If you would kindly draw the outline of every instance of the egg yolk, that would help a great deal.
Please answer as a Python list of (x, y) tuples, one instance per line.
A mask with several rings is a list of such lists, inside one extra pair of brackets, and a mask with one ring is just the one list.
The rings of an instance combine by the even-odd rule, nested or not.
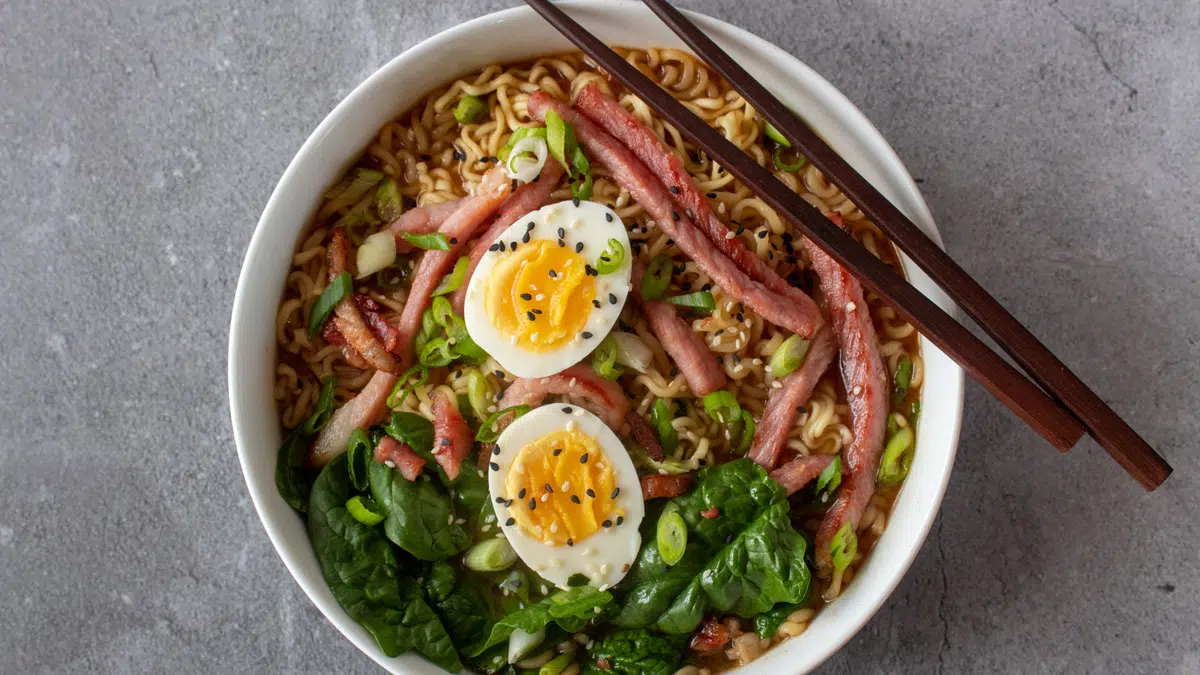
[(528, 535), (548, 545), (557, 546), (577, 544), (604, 527), (612, 527), (616, 518), (625, 514), (614, 506), (615, 495), (613, 469), (598, 443), (593, 437), (574, 430), (548, 433), (520, 451), (507, 474), (505, 487), (507, 495), (513, 502), (509, 510), (517, 525)]
[(538, 240), (518, 246), (516, 250), (502, 256), (489, 276), (485, 300), (485, 310), (497, 331), (525, 350), (537, 353), (556, 350), (577, 337), (583, 330), (590, 314), (595, 293), (594, 278), (586, 273), (585, 260), (572, 249), (550, 240)]

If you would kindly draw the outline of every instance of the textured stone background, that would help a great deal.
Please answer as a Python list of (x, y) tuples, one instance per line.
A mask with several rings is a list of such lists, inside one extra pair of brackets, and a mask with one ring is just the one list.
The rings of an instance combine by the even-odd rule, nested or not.
[[(393, 55), (431, 34), (513, 2), (382, 0), (259, 2), (3, 0), (0, 4), (0, 179), (5, 199), (1, 228), (0, 535), (0, 671), (7, 673), (262, 672), (375, 672), (375, 668), (322, 618), (287, 574), (252, 510), (235, 458), (225, 396), (226, 333), (235, 279), (254, 224), (277, 178), (309, 132), (350, 89)], [(975, 385), (969, 386), (960, 455), (940, 519), (909, 575), (873, 621), (823, 669), (830, 673), (1026, 672), (1199, 673), (1200, 667), (1198, 391), (1200, 118), (1200, 4), (1192, 0), (825, 0), (730, 3), (684, 3), (763, 35), (814, 66), (866, 111), (919, 179), (951, 252), (1175, 463), (1176, 475), (1158, 494), (1145, 495), (1090, 443), (1059, 457)]]

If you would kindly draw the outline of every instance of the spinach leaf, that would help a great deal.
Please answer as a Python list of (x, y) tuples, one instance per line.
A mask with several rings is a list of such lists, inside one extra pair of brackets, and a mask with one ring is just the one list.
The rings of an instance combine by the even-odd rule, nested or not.
[[(655, 539), (642, 535), (645, 542), (634, 568), (620, 586), (620, 608), (612, 622), (624, 628), (653, 628), (673, 635), (693, 631), (708, 611), (732, 612), (749, 618), (781, 602), (798, 602), (805, 598), (812, 576), (804, 558), (807, 544), (791, 525), (785, 490), (767, 476), (766, 471), (749, 459), (744, 458), (702, 471), (696, 489), (674, 500), (689, 529), (688, 544), (682, 559), (672, 567), (664, 562)], [(715, 518), (705, 518), (699, 514), (715, 506), (719, 512)]]
[(386, 433), (400, 442), (408, 445), (417, 453), (428, 461), (433, 461), (432, 451), (434, 439), (434, 428), (432, 422), (418, 414), (406, 412), (393, 412), (390, 421), (383, 427)]
[(754, 618), (755, 631), (761, 639), (766, 639), (775, 635), (780, 627), (793, 612), (803, 608), (803, 603), (781, 603)]
[(485, 638), (492, 620), (492, 613), (487, 601), (479, 589), (481, 585), (478, 581), (472, 582), (468, 575), (457, 573), (448, 563), (439, 561), (430, 567), (425, 586), (427, 597), (442, 618), (443, 623), (457, 645), (468, 645), (477, 643)]
[(385, 512), (384, 530), (387, 538), (418, 559), (430, 561), (440, 560), (461, 552), (470, 544), (470, 536), (456, 520), (449, 496), (432, 481), (423, 476), (416, 481), (409, 481), (397, 471), (377, 462), (370, 465), (369, 478), (371, 492), (376, 502)]
[(490, 500), (489, 487), (486, 476), (465, 461), (458, 478), (452, 483), (452, 495), (456, 510), (466, 518), (471, 529), (477, 531), (483, 523), (486, 516), (494, 513)]
[(302, 425), (293, 430), (284, 440), (277, 452), (275, 480), (279, 494), (292, 508), (301, 513), (307, 512), (309, 497), (312, 485), (310, 475), (304, 467), (309, 446), (309, 436), (304, 433)]
[(462, 666), (451, 639), (438, 617), (421, 596), (420, 588), (412, 578), (402, 574), (397, 557), (388, 541), (374, 528), (359, 523), (345, 510), (345, 501), (354, 494), (344, 454), (326, 466), (313, 485), (309, 505), (308, 532), (323, 575), (336, 599), (349, 615), (371, 633), (385, 654), (395, 656), (408, 651), (417, 651), (439, 666), (451, 672), (458, 672)]
[(533, 634), (553, 622), (567, 632), (576, 632), (583, 629), (589, 620), (597, 616), (597, 610), (612, 602), (612, 595), (606, 591), (601, 591), (589, 585), (555, 593), (535, 604), (507, 615), (494, 625), (487, 640), (469, 649), (467, 653), (472, 656), (478, 656), (488, 649), (507, 640), (516, 628)]
[(447, 563), (440, 561), (434, 563), (426, 576), (425, 591), (430, 601), (435, 604), (446, 599), (453, 591), (457, 575), (454, 569)]
[[(584, 666), (584, 675), (672, 675), (681, 666), (684, 644), (682, 638), (656, 635), (643, 630), (621, 630), (602, 639), (594, 645)], [(605, 669), (595, 664), (602, 659), (608, 664)]]

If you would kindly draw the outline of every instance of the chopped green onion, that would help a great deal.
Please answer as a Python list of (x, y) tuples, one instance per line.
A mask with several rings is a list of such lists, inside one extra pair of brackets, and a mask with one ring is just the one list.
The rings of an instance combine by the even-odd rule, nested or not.
[(397, 256), (397, 252), (394, 235), (390, 230), (385, 229), (367, 236), (355, 252), (357, 273), (357, 279), (362, 279), (368, 277), (393, 265)]
[(508, 140), (498, 153), (497, 157), (503, 162), (507, 162), (512, 151), (518, 142), (528, 137), (536, 137), (545, 140), (547, 136), (547, 131), (545, 127), (518, 127), (510, 136)]
[(578, 145), (572, 126), (566, 122), (556, 112), (548, 111), (546, 115), (546, 140), (550, 154), (565, 168), (572, 179), (572, 196), (581, 199), (590, 199), (593, 181), (590, 172), (590, 163)]
[(735, 450), (738, 454), (744, 454), (748, 452), (753, 441), (756, 431), (756, 424), (753, 417), (749, 411), (742, 410), (740, 416), (740, 430), (738, 430), (737, 442)]
[(665, 298), (666, 302), (679, 306), (710, 312), (714, 310), (716, 306), (714, 298), (711, 292), (705, 291), (701, 291)]
[(913, 373), (914, 364), (908, 355), (904, 355), (899, 359), (896, 372), (893, 377), (894, 386), (893, 397), (893, 407), (898, 407), (905, 399), (907, 395)]
[(622, 243), (614, 238), (610, 238), (607, 243), (607, 247), (601, 254), (598, 259), (596, 266), (597, 272), (601, 275), (609, 274), (617, 271), (623, 264), (625, 257), (625, 249)]
[(908, 474), (911, 466), (915, 435), (911, 427), (903, 427), (889, 438), (883, 451), (878, 474), (878, 481), (887, 484), (895, 484), (901, 482)]
[[(544, 626), (533, 632), (529, 632), (516, 628), (509, 637), (507, 655), (508, 663), (515, 663), (531, 653), (546, 640), (546, 630)], [(522, 598), (523, 604), (528, 604), (527, 591)]]
[(670, 283), (673, 262), (670, 257), (663, 255), (657, 255), (651, 262), (644, 273), (640, 290), (643, 300), (655, 300), (662, 297)]
[(485, 443), (494, 443), (499, 436), (503, 428), (498, 425), (498, 422), (502, 416), (511, 413), (514, 415), (510, 423), (525, 414), (530, 410), (530, 406), (526, 405), (517, 405), (508, 407), (491, 414), (480, 427), (476, 435), (476, 440)]
[(900, 427), (896, 420), (896, 416), (889, 413), (886, 424), (886, 434), (889, 438), (897, 432), (900, 428)]
[(547, 135), (546, 137), (548, 148), (551, 154), (562, 166), (570, 171), (571, 167), (567, 157), (567, 137), (569, 125), (554, 111), (548, 111), (545, 118)]
[(773, 153), (773, 160), (775, 165), (778, 170), (789, 172), (794, 172), (800, 170), (807, 162), (806, 158), (802, 156), (797, 156), (798, 158), (794, 163), (787, 163), (782, 156), (785, 149), (783, 146), (777, 146)]
[(350, 473), (350, 482), (354, 484), (354, 490), (367, 490), (367, 471), (371, 466), (371, 461), (374, 457), (374, 449), (371, 444), (371, 440), (365, 429), (356, 429), (350, 433), (350, 440), (346, 445), (346, 467)]
[(537, 675), (558, 675), (570, 665), (574, 659), (574, 653), (564, 653), (557, 656), (542, 666), (538, 671)]
[(828, 501), (833, 496), (834, 492), (840, 484), (842, 479), (842, 464), (840, 455), (836, 456), (819, 476), (815, 485), (815, 493), (818, 500), (823, 503)]
[(853, 560), (857, 552), (858, 542), (851, 522), (847, 520), (834, 536), (831, 545), (831, 554), (834, 565), (836, 571), (841, 572), (845, 570)]
[(718, 390), (707, 395), (702, 399), (705, 410), (709, 417), (723, 424), (730, 424), (740, 419), (741, 413), (741, 408), (733, 394), (724, 390)]
[(355, 168), (344, 177), (338, 184), (327, 190), (324, 196), (326, 200), (336, 200), (344, 204), (349, 204), (357, 202), (364, 196), (384, 178), (384, 174), (379, 171), (363, 168)]
[(373, 526), (383, 521), (385, 516), (379, 509), (378, 505), (369, 497), (356, 495), (348, 500), (345, 505), (346, 509), (355, 520), (367, 526)]
[(509, 568), (517, 561), (517, 554), (506, 539), (493, 537), (480, 542), (471, 547), (465, 554), (463, 560), (464, 566), (471, 570), (479, 572), (498, 572)]
[(659, 552), (664, 562), (670, 566), (677, 564), (683, 557), (686, 550), (688, 536), (686, 523), (678, 511), (678, 506), (671, 501), (661, 514), (657, 523), (656, 539)]
[(780, 379), (800, 368), (804, 361), (812, 341), (793, 334), (781, 343), (772, 355), (769, 364), (771, 373), (775, 378)]
[(488, 410), (493, 404), (495, 393), (484, 373), (477, 369), (471, 369), (466, 372), (467, 388), (467, 397), (469, 405), (478, 420), (484, 420), (490, 414)]
[(466, 277), (469, 261), (469, 256), (460, 256), (456, 262), (451, 272), (442, 278), (433, 293), (434, 296), (440, 296), (454, 291), (461, 287)]
[(514, 569), (497, 585), (500, 589), (516, 595), (524, 601), (528, 601), (529, 587), (525, 573), (519, 569)]
[(921, 402), (919, 399), (911, 402), (910, 407), (910, 415), (909, 413), (910, 426), (915, 426), (921, 411)]
[(479, 97), (467, 95), (460, 99), (453, 112), (455, 119), (461, 124), (465, 124), (476, 123), (482, 120), (488, 114), (488, 108), (485, 100)]
[[(427, 368), (420, 365), (416, 365), (404, 372), (394, 386), (392, 391), (386, 400), (386, 405), (390, 408), (394, 409), (402, 406), (404, 401), (409, 393), (426, 382), (429, 376), (429, 372)], [(408, 380), (414, 375), (418, 375), (418, 378), (412, 382)]]
[(375, 203), (376, 211), (382, 220), (389, 223), (399, 218), (403, 211), (403, 202), (397, 183), (390, 177), (384, 179), (377, 189), (375, 197)]
[(337, 380), (334, 376), (322, 377), (319, 396), (313, 412), (303, 425), (304, 434), (313, 435), (324, 427), (333, 411), (334, 396)]
[(786, 139), (769, 121), (764, 122), (764, 132), (767, 137), (783, 147), (790, 148), (792, 143)]
[(345, 297), (353, 292), (353, 283), (349, 272), (343, 272), (332, 280), (324, 290), (312, 307), (308, 329), (308, 337), (311, 338), (321, 331), (337, 304)]
[(414, 247), (426, 250), (450, 250), (450, 246), (448, 240), (444, 234), (439, 232), (418, 234), (410, 233), (404, 233), (400, 236)]
[(667, 407), (667, 402), (659, 398), (650, 408), (650, 426), (654, 427), (654, 433), (658, 435), (658, 444), (662, 446), (663, 452), (670, 454), (675, 451), (675, 447), (679, 442), (679, 435), (675, 433), (675, 428), (671, 423), (671, 409)]
[[(572, 196), (582, 200), (587, 200), (592, 196), (593, 178), (590, 172), (590, 164), (580, 147), (576, 145), (571, 155), (572, 159), (571, 163), (572, 175), (576, 177), (576, 181), (572, 185)], [(575, 140), (572, 135), (572, 143)]]
[(617, 380), (623, 372), (623, 369), (616, 365), (617, 353), (617, 346), (611, 335), (605, 337), (592, 353), (592, 365), (597, 374), (608, 380)]
[(445, 337), (437, 337), (426, 342), (419, 354), (418, 360), (421, 365), (430, 368), (447, 366), (457, 357), (457, 353)]

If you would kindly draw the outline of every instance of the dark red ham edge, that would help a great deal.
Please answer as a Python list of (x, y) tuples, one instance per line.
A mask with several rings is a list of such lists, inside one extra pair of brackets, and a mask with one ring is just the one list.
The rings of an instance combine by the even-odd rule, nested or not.
[(432, 404), (432, 411), (435, 434), (433, 452), (434, 458), (452, 480), (458, 477), (461, 465), (472, 449), (473, 437), (469, 427), (454, 403), (444, 391), (434, 396)]
[[(401, 368), (399, 363), (378, 339), (360, 310), (354, 294), (342, 298), (334, 310), (335, 316), (332, 321), (340, 334), (344, 337), (347, 344), (354, 349), (366, 364), (377, 369), (399, 374)], [(337, 228), (333, 231), (327, 253), (330, 280), (346, 271), (348, 253), (345, 234), (341, 228)]]
[(831, 455), (808, 455), (795, 458), (770, 473), (770, 477), (785, 488), (790, 495), (803, 488), (818, 477), (827, 468), (835, 456)]
[(620, 429), (631, 406), (630, 402), (618, 383), (604, 379), (588, 364), (580, 363), (552, 376), (537, 378), (518, 378), (503, 394), (499, 407), (504, 408), (518, 405), (539, 406), (548, 395), (572, 395), (584, 399), (588, 409), (602, 419), (606, 425), (615, 430)]
[(376, 372), (360, 392), (342, 406), (335, 410), (329, 421), (320, 432), (309, 454), (309, 463), (314, 467), (321, 467), (347, 450), (350, 435), (355, 429), (364, 428), (382, 422), (388, 413), (387, 398), (398, 380), (398, 376), (381, 370)]
[(642, 476), (640, 482), (644, 501), (661, 498), (675, 498), (687, 492), (693, 482), (693, 475), (689, 473), (675, 475), (653, 474)]
[(636, 410), (630, 410), (625, 419), (630, 428), (630, 435), (637, 444), (645, 449), (650, 457), (658, 462), (665, 458), (665, 453), (654, 431)]
[(824, 325), (814, 336), (802, 366), (782, 379), (781, 386), (770, 390), (749, 454), (751, 458), (769, 471), (775, 466), (799, 411), (799, 407), (808, 402), (816, 385), (837, 354), (837, 345), (831, 329)]
[(426, 462), (408, 445), (400, 442), (389, 436), (383, 436), (374, 450), (374, 460), (397, 469), (406, 480), (413, 482), (419, 477)]

